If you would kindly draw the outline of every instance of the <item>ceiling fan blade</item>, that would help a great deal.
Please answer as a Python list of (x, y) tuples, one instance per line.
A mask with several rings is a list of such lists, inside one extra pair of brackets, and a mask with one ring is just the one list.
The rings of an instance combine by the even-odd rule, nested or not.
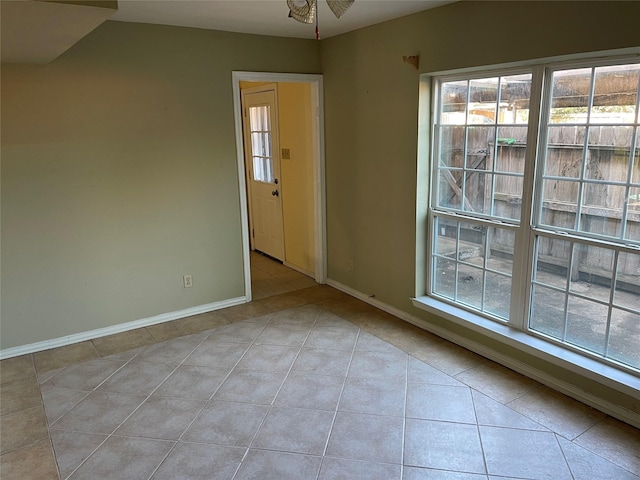
[(287, 0), (287, 4), (290, 10), (289, 17), (294, 19), (299, 22), (309, 24), (313, 23), (315, 16), (316, 4), (316, 0)]
[(329, 7), (336, 17), (339, 18), (351, 7), (355, 0), (326, 0)]

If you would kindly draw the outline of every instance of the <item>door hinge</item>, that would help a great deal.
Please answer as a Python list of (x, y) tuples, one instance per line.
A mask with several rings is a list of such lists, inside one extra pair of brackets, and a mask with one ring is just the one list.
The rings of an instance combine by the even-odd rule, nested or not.
[(255, 229), (252, 229), (252, 237), (255, 238)]

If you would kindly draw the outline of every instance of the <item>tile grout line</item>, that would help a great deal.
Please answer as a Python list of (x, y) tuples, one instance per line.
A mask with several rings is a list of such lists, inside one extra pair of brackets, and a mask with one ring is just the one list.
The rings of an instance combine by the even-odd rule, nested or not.
[[(100, 448), (111, 438), (113, 437), (115, 432), (119, 428), (133, 415), (137, 412), (140, 408), (153, 394), (184, 362), (208, 337), (210, 333), (205, 339), (201, 340), (169, 374), (159, 383), (133, 411), (108, 434), (104, 440), (67, 476), (67, 479), (74, 475), (96, 452)], [(129, 364), (142, 353), (142, 349), (146, 349), (152, 345), (143, 346), (140, 351), (127, 361), (119, 368), (94, 388), (93, 393), (110, 378)], [(167, 454), (153, 472), (154, 474), (160, 464), (162, 464), (177, 443), (177, 440)], [(141, 437), (133, 437), (137, 439)]]
[(409, 380), (411, 359), (411, 355), (407, 353), (406, 363), (405, 386), (403, 412), (403, 426), (402, 430), (401, 451), (400, 476), (401, 479), (404, 478), (405, 456), (405, 440), (407, 428), (407, 409), (409, 384)]
[(567, 468), (572, 478), (572, 480), (576, 480), (576, 477), (571, 466), (571, 465), (566, 456), (566, 454), (560, 443), (558, 439), (558, 433), (554, 432), (553, 431), (553, 436), (556, 443), (561, 453)]
[(572, 444), (585, 450), (601, 459), (602, 459), (636, 476), (640, 479), (640, 471), (638, 472), (631, 471), (624, 466), (615, 461), (609, 459), (592, 450), (592, 449), (575, 442), (574, 440), (576, 440), (583, 435), (597, 426), (604, 422), (609, 418), (614, 418), (607, 415), (601, 419), (593, 425), (579, 435), (573, 440), (566, 439), (572, 443)]
[(470, 394), (472, 404), (475, 421), (475, 425), (481, 450), (485, 472), (485, 475), (489, 476), (489, 470), (483, 441), (477, 414), (476, 408), (476, 404), (475, 399), (472, 392), (473, 389), (469, 386), (465, 384), (469, 391), (469, 396)]
[[(317, 320), (322, 310), (321, 309), (315, 317), (312, 325), (306, 335), (288, 369), (280, 386), (275, 394), (267, 411), (251, 439), (241, 460), (236, 470), (231, 478), (235, 480), (258, 434), (266, 421), (267, 418), (273, 409), (275, 400), (282, 389), (293, 368), (293, 367), (310, 335), (317, 323)], [(251, 346), (256, 345), (255, 342), (258, 337), (255, 338)], [(271, 324), (272, 317), (267, 324)], [(301, 307), (295, 307), (291, 310), (294, 310)], [(274, 312), (275, 316), (278, 312)]]
[[(176, 441), (174, 445), (160, 463), (156, 467), (149, 477), (151, 479), (180, 442), (183, 442), (183, 438), (186, 433), (207, 407), (215, 395), (250, 349), (254, 345), (255, 339), (230, 369), (223, 379), (205, 402), (202, 408), (197, 413), (189, 424), (185, 428)], [(211, 333), (197, 345), (197, 347), (181, 362), (180, 366), (185, 362), (194, 351), (213, 335), (213, 329)], [(228, 324), (231, 325), (243, 322), (244, 320), (237, 322)], [(258, 336), (267, 327), (264, 325)], [(158, 389), (166, 380), (166, 379), (157, 386)], [(271, 312), (269, 315), (274, 316)]]
[(335, 423), (339, 411), (340, 403), (342, 399), (351, 368), (361, 331), (362, 331), (360, 327), (357, 327), (358, 329), (354, 343), (351, 352), (345, 376), (335, 409), (334, 414), (329, 431), (322, 454), (323, 460), (326, 455), (327, 450), (328, 446)]

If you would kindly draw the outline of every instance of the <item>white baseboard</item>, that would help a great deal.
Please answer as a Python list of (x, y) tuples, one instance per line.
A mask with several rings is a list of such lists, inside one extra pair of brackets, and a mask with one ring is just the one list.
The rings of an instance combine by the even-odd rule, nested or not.
[(446, 329), (439, 327), (413, 315), (391, 306), (377, 299), (331, 279), (327, 279), (327, 284), (386, 312), (438, 336), (535, 380), (579, 401), (595, 408), (637, 428), (640, 428), (640, 414), (634, 412), (601, 398), (584, 391), (572, 384), (531, 366), (491, 348), (465, 337), (456, 334)]
[(181, 310), (166, 313), (133, 321), (71, 335), (6, 349), (0, 350), (0, 360), (68, 345), (114, 334), (128, 331), (200, 314), (246, 303), (246, 297), (243, 296), (203, 305), (196, 306)]

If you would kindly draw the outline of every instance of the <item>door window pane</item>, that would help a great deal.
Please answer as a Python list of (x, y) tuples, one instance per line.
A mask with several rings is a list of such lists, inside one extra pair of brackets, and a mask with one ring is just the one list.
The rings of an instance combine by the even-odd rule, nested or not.
[(270, 115), (270, 106), (255, 106), (249, 107), (249, 116), (251, 141), (253, 173), (253, 181), (273, 183), (275, 179), (273, 167), (273, 160), (271, 134)]

